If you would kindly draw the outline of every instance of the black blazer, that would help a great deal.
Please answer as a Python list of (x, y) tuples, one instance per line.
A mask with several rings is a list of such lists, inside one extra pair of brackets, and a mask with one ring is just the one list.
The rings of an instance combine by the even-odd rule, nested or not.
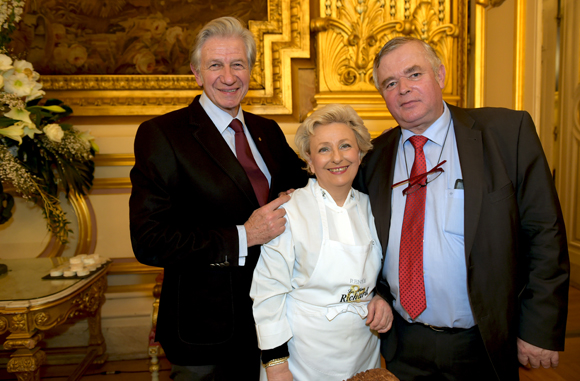
[[(517, 337), (537, 346), (553, 350), (563, 350), (565, 333), (569, 279), (569, 261), (564, 223), (553, 180), (532, 120), (528, 113), (496, 108), (464, 109), (448, 105), (453, 119), (458, 151), (464, 182), (464, 224), (468, 290), (472, 310), (488, 352), (500, 379), (517, 379)], [(358, 177), (358, 188), (369, 194), (379, 236), (384, 251), (386, 251), (390, 227), (391, 193), (396, 155), (402, 129), (398, 127), (375, 139), (373, 150), (365, 158)], [(392, 332), (383, 336), (387, 341), (388, 357), (394, 356), (397, 338)], [(379, 292), (392, 302), (387, 279), (382, 279), (382, 271), (379, 277)]]
[[(147, 265), (163, 267), (165, 272), (157, 326), (157, 337), (171, 361), (181, 365), (201, 365), (214, 363), (215, 356), (223, 356), (238, 345), (257, 347), (257, 342), (238, 343), (240, 330), (250, 337), (256, 337), (249, 294), (252, 274), (260, 252), (259, 245), (249, 248), (245, 266), (238, 266), (238, 235), (236, 225), (242, 225), (259, 206), (250, 182), (242, 167), (200, 104), (197, 96), (190, 106), (144, 122), (139, 128), (135, 140), (135, 165), (131, 172), (132, 192), (130, 199), (130, 221), (131, 239), (136, 259)], [(279, 192), (304, 186), (307, 181), (307, 174), (302, 168), (304, 164), (289, 146), (282, 131), (274, 121), (244, 112), (245, 121), (255, 143), (271, 174), (270, 200), (276, 198)], [(229, 262), (229, 267), (214, 265)]]

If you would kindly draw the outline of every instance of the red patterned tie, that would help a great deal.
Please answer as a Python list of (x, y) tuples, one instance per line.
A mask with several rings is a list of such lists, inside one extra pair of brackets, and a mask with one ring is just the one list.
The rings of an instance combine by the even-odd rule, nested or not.
[(237, 119), (233, 119), (229, 126), (235, 131), (236, 157), (243, 167), (251, 183), (260, 206), (262, 206), (267, 203), (269, 192), (269, 185), (267, 179), (256, 163), (251, 151), (246, 137), (244, 133), (242, 123)]
[[(425, 211), (426, 187), (422, 187), (416, 191), (407, 195), (401, 235), (399, 265), (399, 280), (401, 305), (409, 314), (412, 319), (416, 319), (426, 308), (426, 304), (423, 269), (423, 244)], [(409, 139), (415, 150), (415, 158), (410, 177), (418, 175), (426, 172), (426, 162), (423, 147), (428, 140), (425, 136), (416, 135)]]

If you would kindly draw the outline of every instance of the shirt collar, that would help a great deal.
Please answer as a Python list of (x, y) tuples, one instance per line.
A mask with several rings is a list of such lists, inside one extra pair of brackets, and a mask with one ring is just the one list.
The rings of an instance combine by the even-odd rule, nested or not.
[[(444, 111), (442, 115), (421, 135), (427, 137), (430, 141), (435, 143), (440, 146), (443, 146), (448, 129), (449, 124), (451, 119), (451, 115), (446, 103), (443, 101)], [(402, 138), (404, 143), (411, 137), (415, 135), (414, 133), (406, 129), (402, 129)]]
[(313, 180), (315, 192), (319, 192), (322, 196), (325, 202), (325, 205), (329, 207), (334, 210), (348, 209), (356, 205), (356, 195), (352, 187), (350, 189), (345, 202), (342, 207), (337, 205), (335, 201), (332, 197), (328, 191), (321, 187), (317, 180), (311, 179)]
[[(231, 115), (221, 109), (212, 102), (206, 94), (207, 93), (203, 92), (200, 98), (200, 104), (204, 110), (208, 115), (220, 133), (223, 134), (226, 130), (233, 119)], [(240, 120), (244, 126), (245, 122), (241, 106), (240, 105), (236, 118)]]

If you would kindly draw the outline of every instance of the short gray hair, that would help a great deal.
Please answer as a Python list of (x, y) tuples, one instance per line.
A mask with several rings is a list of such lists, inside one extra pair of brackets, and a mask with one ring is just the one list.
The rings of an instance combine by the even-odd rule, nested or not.
[(225, 38), (236, 37), (241, 38), (245, 45), (248, 63), (252, 70), (256, 60), (256, 43), (253, 35), (248, 29), (244, 27), (238, 19), (229, 16), (215, 19), (206, 24), (197, 35), (193, 44), (190, 50), (190, 64), (199, 72), (201, 61), (201, 50), (206, 41), (213, 37), (218, 37)]
[[(352, 129), (355, 135), (358, 147), (362, 158), (372, 148), (371, 137), (362, 119), (351, 106), (340, 104), (329, 104), (313, 112), (298, 128), (295, 137), (295, 143), (298, 149), (300, 157), (308, 163), (310, 152), (310, 138), (314, 135), (314, 131), (317, 126), (335, 123), (343, 123)], [(306, 169), (310, 172), (308, 165)]]
[(417, 42), (424, 48), (427, 60), (430, 62), (434, 73), (437, 76), (440, 67), (442, 63), (433, 47), (424, 41), (413, 37), (401, 36), (400, 37), (396, 37), (390, 40), (383, 46), (374, 59), (373, 70), (373, 78), (375, 86), (378, 90), (380, 85), (378, 82), (378, 70), (382, 58), (389, 53), (402, 46), (412, 42)]

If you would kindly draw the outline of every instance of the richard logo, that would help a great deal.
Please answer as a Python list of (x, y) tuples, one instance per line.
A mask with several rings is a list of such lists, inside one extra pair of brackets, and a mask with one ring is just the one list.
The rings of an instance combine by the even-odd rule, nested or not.
[(365, 298), (365, 297), (369, 295), (369, 292), (368, 287), (361, 287), (354, 285), (353, 286), (352, 285), (347, 293), (348, 294), (342, 294), (341, 298), (340, 303), (346, 302), (350, 303), (351, 302), (358, 302)]

